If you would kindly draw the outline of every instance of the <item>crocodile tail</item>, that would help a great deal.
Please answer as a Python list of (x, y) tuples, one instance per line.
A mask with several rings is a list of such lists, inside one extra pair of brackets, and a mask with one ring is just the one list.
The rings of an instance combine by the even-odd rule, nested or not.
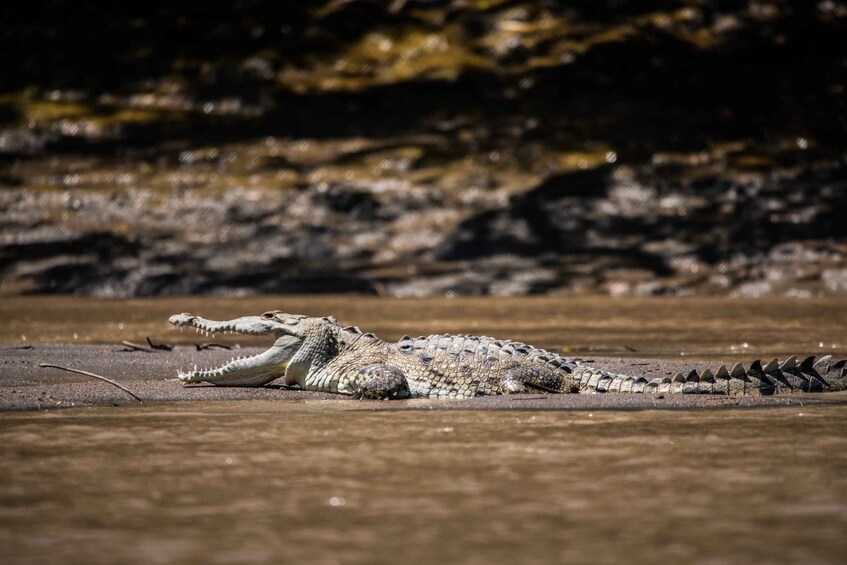
[(708, 369), (701, 372), (692, 370), (686, 374), (678, 373), (672, 376), (654, 377), (641, 376), (636, 377), (612, 373), (589, 367), (581, 366), (571, 373), (574, 380), (573, 388), (583, 392), (701, 394), (746, 395), (768, 395), (798, 392), (822, 392), (847, 390), (847, 360), (832, 361), (831, 355), (816, 360), (812, 355), (799, 363), (796, 357), (791, 357), (781, 363), (776, 359), (763, 366), (761, 360), (756, 360), (746, 369), (740, 362), (730, 369), (723, 365), (714, 373)]

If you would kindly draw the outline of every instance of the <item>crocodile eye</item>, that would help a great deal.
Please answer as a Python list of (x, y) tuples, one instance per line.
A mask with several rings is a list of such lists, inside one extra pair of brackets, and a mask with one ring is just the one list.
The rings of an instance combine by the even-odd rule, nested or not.
[(271, 311), (269, 311), (262, 314), (261, 317), (265, 319), (273, 319), (275, 315), (275, 312)]

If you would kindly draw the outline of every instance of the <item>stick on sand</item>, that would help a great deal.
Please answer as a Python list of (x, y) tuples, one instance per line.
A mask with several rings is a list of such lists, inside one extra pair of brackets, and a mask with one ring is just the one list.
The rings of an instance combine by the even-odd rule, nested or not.
[(89, 372), (85, 371), (61, 366), (53, 364), (43, 363), (39, 363), (39, 367), (54, 368), (88, 376), (104, 381), (126, 392), (140, 403), (143, 402), (141, 398), (125, 387), (111, 379)]

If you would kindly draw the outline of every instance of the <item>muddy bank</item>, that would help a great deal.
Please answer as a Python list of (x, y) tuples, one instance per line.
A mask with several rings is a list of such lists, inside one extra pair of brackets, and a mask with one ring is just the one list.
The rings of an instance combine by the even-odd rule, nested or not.
[(64, 293), (117, 297), (190, 294), (231, 295), (342, 292), (396, 296), (579, 294), (794, 296), (843, 295), (847, 290), (847, 159), (843, 37), (847, 12), (844, 2), (492, 2), (315, 2), (284, 6), (260, 2), (222, 7), (217, 19), (199, 12), (160, 8), (129, 20), (106, 4), (80, 15), (73, 6), (54, 2), (35, 19), (6, 8), (0, 32), (0, 59), (12, 70), (0, 95), (0, 293)]
[[(245, 180), (224, 176), (218, 186), (158, 189), (142, 184), (115, 189), (112, 180), (125, 173), (95, 172), (90, 177), (97, 186), (8, 188), (0, 193), (4, 213), (0, 228), (0, 292), (75, 294), (114, 297), (194, 294), (245, 295), (268, 293), (355, 293), (402, 297), (469, 295), (515, 296), (544, 293), (635, 295), (779, 295), (801, 297), (843, 294), (847, 289), (847, 242), (840, 213), (847, 208), (847, 168), (837, 161), (732, 175), (722, 172), (728, 156), (706, 166), (705, 179), (662, 177), (648, 168), (602, 165), (587, 171), (543, 173), (507, 168), (486, 187), (475, 186), (475, 175), (491, 176), (483, 162), (459, 170), (446, 163), (434, 171), (410, 171), (380, 179), (296, 181), (300, 186), (277, 186), (277, 172)], [(367, 164), (357, 163), (332, 170), (328, 177), (340, 177)], [(190, 173), (165, 170), (158, 173), (171, 179)], [(85, 184), (84, 177), (71, 172), (68, 182)], [(272, 146), (283, 149), (291, 143), (273, 141)], [(243, 145), (232, 152), (254, 151)]]
[[(246, 400), (265, 400), (299, 402), (314, 401), (346, 402), (363, 410), (388, 409), (497, 409), (520, 410), (694, 408), (752, 406), (774, 406), (847, 402), (847, 393), (805, 394), (765, 397), (725, 397), (717, 395), (677, 395), (617, 394), (557, 395), (535, 394), (477, 398), (466, 400), (353, 401), (344, 396), (295, 390), (274, 383), (262, 388), (185, 386), (175, 378), (177, 370), (194, 366), (212, 366), (228, 361), (233, 354), (250, 355), (261, 352), (264, 348), (247, 348), (237, 351), (197, 351), (195, 347), (177, 347), (174, 351), (151, 353), (124, 350), (121, 345), (53, 345), (39, 344), (27, 348), (2, 346), (2, 378), (0, 382), (0, 410), (34, 410), (79, 406), (136, 404), (135, 400), (119, 389), (107, 383), (55, 369), (38, 367), (38, 363), (52, 363), (89, 371), (114, 379), (147, 402)], [(621, 373), (663, 376), (697, 368), (716, 367), (715, 363), (668, 360), (592, 357), (594, 366)]]

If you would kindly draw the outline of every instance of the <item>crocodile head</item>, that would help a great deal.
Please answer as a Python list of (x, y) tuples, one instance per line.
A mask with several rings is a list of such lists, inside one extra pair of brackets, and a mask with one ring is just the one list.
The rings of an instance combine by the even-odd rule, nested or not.
[(258, 316), (248, 316), (225, 321), (214, 321), (186, 313), (170, 316), (169, 321), (172, 325), (180, 327), (190, 327), (205, 334), (226, 333), (236, 333), (260, 336), (268, 335), (274, 338), (274, 342), (269, 349), (259, 354), (241, 358), (235, 358), (222, 366), (199, 370), (195, 367), (193, 371), (181, 372), (177, 375), (184, 382), (196, 382), (207, 381), (217, 385), (250, 386), (259, 386), (285, 375), (291, 361), (314, 331), (316, 326), (336, 325), (335, 320), (330, 318), (316, 318), (300, 315), (288, 314), (278, 311), (271, 311)]

